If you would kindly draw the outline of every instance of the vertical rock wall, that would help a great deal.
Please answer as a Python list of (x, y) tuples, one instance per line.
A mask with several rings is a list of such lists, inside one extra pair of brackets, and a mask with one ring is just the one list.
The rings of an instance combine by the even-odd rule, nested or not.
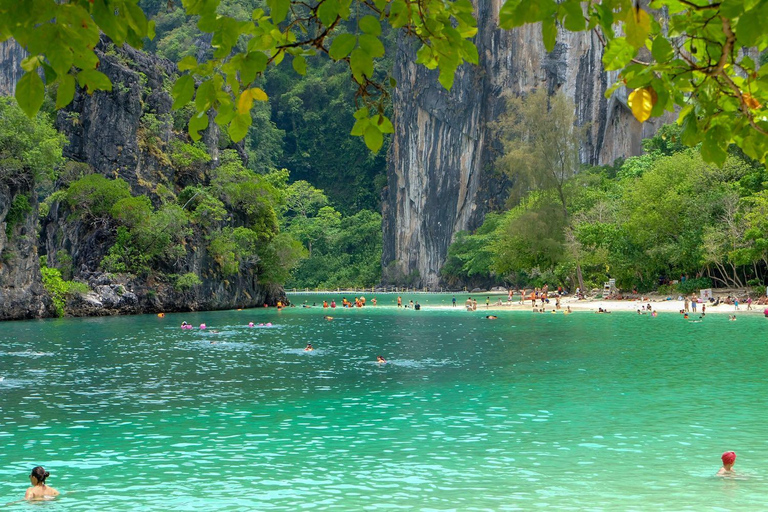
[(502, 93), (509, 91), (517, 95), (544, 86), (551, 94), (561, 89), (576, 103), (579, 124), (590, 125), (587, 141), (582, 149), (582, 161), (592, 164), (612, 163), (616, 158), (640, 154), (642, 138), (654, 133), (661, 121), (642, 125), (634, 119), (621, 96), (605, 99), (604, 92), (616, 78), (601, 68), (602, 46), (594, 33), (572, 33), (560, 31), (554, 51), (547, 53), (543, 46), (539, 24), (508, 31), (496, 29), (501, 0), (477, 0), (478, 34), (475, 41), (480, 55), (479, 66), (461, 66), (451, 92), (444, 91), (437, 81), (437, 73), (414, 64), (416, 47), (409, 41), (400, 40), (393, 71), (398, 85), (393, 97), (395, 130), (388, 173), (388, 186), (383, 195), (384, 237), (383, 263), (385, 280), (407, 280), (417, 286), (439, 287), (439, 272), (453, 237), (458, 231), (477, 228), (487, 212), (503, 204), (509, 182), (491, 171), (496, 148), (488, 126), (504, 109)]

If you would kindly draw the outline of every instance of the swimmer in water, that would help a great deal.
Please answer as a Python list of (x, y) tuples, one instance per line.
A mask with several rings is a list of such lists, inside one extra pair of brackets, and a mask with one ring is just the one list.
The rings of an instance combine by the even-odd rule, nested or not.
[(324, 316), (324, 319), (328, 321), (334, 320), (332, 316), (326, 316), (328, 315)]
[(51, 499), (59, 495), (59, 492), (55, 489), (46, 485), (45, 480), (51, 475), (41, 466), (37, 466), (32, 471), (29, 477), (32, 486), (28, 488), (25, 494), (25, 500), (42, 500)]
[(494, 319), (497, 319), (497, 316), (493, 315), (488, 315), (484, 318), (492, 320)]
[(723, 465), (715, 476), (731, 476), (735, 474), (733, 467), (735, 463), (736, 455), (734, 451), (729, 451), (722, 454), (721, 458), (723, 463)]
[(313, 351), (314, 349), (311, 343), (308, 343), (304, 351)]
[(384, 363), (388, 362), (382, 357), (384, 356), (378, 355), (377, 358), (377, 363)]

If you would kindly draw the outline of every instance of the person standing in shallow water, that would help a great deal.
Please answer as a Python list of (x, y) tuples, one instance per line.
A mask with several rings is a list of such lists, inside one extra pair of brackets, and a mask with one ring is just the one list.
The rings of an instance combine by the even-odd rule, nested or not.
[(29, 477), (32, 486), (28, 488), (25, 494), (25, 500), (41, 500), (54, 498), (59, 495), (59, 492), (55, 489), (46, 485), (45, 480), (51, 475), (41, 466), (37, 466), (32, 471)]

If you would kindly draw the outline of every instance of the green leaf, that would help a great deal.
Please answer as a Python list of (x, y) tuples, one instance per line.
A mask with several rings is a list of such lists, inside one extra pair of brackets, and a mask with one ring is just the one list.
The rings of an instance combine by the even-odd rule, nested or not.
[(364, 76), (369, 78), (373, 76), (373, 69), (374, 71), (373, 61), (370, 55), (359, 47), (350, 54), (350, 67), (355, 78), (360, 83), (364, 82)]
[(275, 24), (279, 23), (286, 19), (290, 6), (290, 0), (267, 0), (267, 4), (270, 9), (270, 14), (272, 19)]
[(351, 34), (340, 34), (334, 38), (329, 51), (330, 57), (335, 60), (340, 60), (348, 56), (355, 47), (357, 41), (355, 36)]
[(367, 15), (360, 19), (358, 23), (360, 28), (364, 33), (373, 35), (374, 36), (379, 36), (381, 33), (381, 25), (378, 19), (371, 15)]
[(112, 84), (108, 77), (103, 73), (94, 69), (87, 69), (79, 72), (77, 76), (77, 80), (81, 87), (87, 88), (89, 94), (93, 94), (97, 90), (101, 90), (112, 91)]
[(373, 152), (378, 152), (383, 144), (383, 136), (382, 132), (378, 128), (378, 127), (370, 123), (366, 128), (364, 134), (364, 140), (367, 147)]
[(624, 38), (616, 38), (609, 41), (602, 58), (605, 69), (609, 71), (622, 69), (624, 67), (631, 61), (634, 56), (636, 51), (634, 47), (629, 44)]
[(265, 70), (268, 62), (268, 58), (267, 55), (260, 51), (247, 53), (241, 63), (240, 74), (241, 82), (245, 85), (249, 84), (254, 81), (257, 75)]
[(306, 75), (306, 69), (307, 65), (306, 60), (303, 56), (299, 55), (294, 57), (292, 64), (294, 70), (300, 75)]
[(565, 15), (563, 25), (566, 30), (577, 32), (582, 31), (586, 28), (586, 21), (582, 9), (580, 0), (568, 0), (561, 4), (560, 8), (564, 11)]
[(376, 114), (371, 120), (372, 123), (375, 124), (382, 133), (394, 133), (394, 128), (392, 122), (385, 116)]
[(252, 122), (250, 112), (247, 112), (236, 115), (228, 127), (228, 133), (233, 142), (238, 142), (245, 137)]
[(499, 14), (499, 27), (506, 30), (521, 26), (526, 22), (517, 14), (517, 9), (522, 0), (506, 0), (506, 1), (501, 8)]
[(62, 76), (58, 86), (55, 108), (60, 109), (71, 103), (74, 97), (75, 91), (75, 79), (73, 75), (68, 74)]
[(366, 128), (370, 123), (370, 119), (364, 118), (366, 119), (360, 119), (356, 121), (350, 133), (351, 135), (356, 136), (363, 136)]
[(663, 35), (659, 34), (654, 38), (651, 51), (654, 59), (659, 63), (665, 63), (672, 59), (674, 52), (673, 48), (669, 41)]
[(43, 102), (44, 96), (44, 85), (39, 75), (34, 72), (26, 72), (16, 85), (15, 97), (19, 106), (30, 119), (37, 113)]
[(702, 158), (707, 162), (711, 162), (716, 164), (721, 167), (727, 158), (727, 137), (721, 127), (717, 126), (707, 131), (702, 142), (701, 151)]
[(117, 46), (121, 46), (124, 42), (127, 35), (127, 22), (121, 17), (115, 16), (114, 7), (110, 10), (104, 0), (92, 0), (92, 16), (101, 29)]
[(354, 113), (353, 117), (358, 120), (367, 119), (369, 114), (369, 109), (366, 107), (364, 107), (359, 109)]
[(178, 64), (178, 69), (181, 71), (191, 70), (197, 68), (198, 64), (194, 56), (185, 56)]
[(359, 39), (359, 47), (369, 55), (374, 58), (382, 57), (384, 55), (385, 51), (383, 43), (375, 36), (368, 34), (362, 34)]
[(207, 113), (203, 112), (199, 112), (199, 113), (191, 117), (189, 121), (188, 130), (191, 138), (195, 141), (200, 140), (201, 136), (199, 133), (202, 130), (206, 129), (209, 121)]
[(193, 98), (195, 90), (195, 85), (193, 77), (190, 75), (182, 75), (177, 80), (172, 89), (171, 93), (174, 100), (172, 107), (172, 109), (177, 110), (189, 103)]
[(735, 31), (739, 43), (745, 46), (754, 46), (763, 33), (762, 30), (765, 19), (762, 15), (758, 7), (744, 13), (739, 19), (735, 27)]
[(443, 87), (447, 90), (451, 90), (455, 77), (456, 67), (444, 65), (440, 69), (438, 80)]
[(339, 15), (340, 5), (338, 0), (325, 0), (317, 7), (317, 15), (321, 22), (326, 26), (331, 25)]
[(644, 46), (650, 30), (651, 18), (645, 10), (638, 7), (630, 9), (625, 22), (624, 27), (627, 42), (636, 48), (640, 48)]
[(556, 23), (554, 18), (548, 18), (543, 21), (541, 26), (542, 30), (542, 38), (547, 52), (553, 52), (556, 42), (557, 32), (557, 28)]

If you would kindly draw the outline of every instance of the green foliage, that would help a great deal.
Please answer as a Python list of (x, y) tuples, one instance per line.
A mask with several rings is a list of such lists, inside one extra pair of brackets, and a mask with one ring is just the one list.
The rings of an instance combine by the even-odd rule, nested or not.
[(66, 202), (78, 216), (94, 219), (103, 219), (110, 218), (113, 207), (118, 201), (131, 197), (129, 184), (120, 178), (114, 179), (109, 179), (99, 174), (92, 174), (83, 177), (72, 183), (66, 193)]
[[(518, 286), (530, 286), (553, 276), (557, 283), (574, 290), (581, 270), (585, 287), (598, 286), (609, 278), (616, 278), (619, 288), (646, 291), (684, 275), (699, 276), (688, 280), (680, 292), (713, 286), (745, 287), (747, 282), (768, 282), (768, 180), (763, 166), (733, 151), (720, 168), (707, 164), (700, 154), (676, 143), (676, 127), (664, 128), (644, 145), (649, 153), (623, 162), (618, 173), (613, 167), (595, 168), (570, 176), (561, 187), (568, 206), (568, 218), (564, 216), (562, 197), (557, 188), (537, 190), (526, 195), (518, 206), (504, 214), (496, 227), (494, 218), (476, 234), (459, 236), (449, 250), (449, 258), (443, 273), (445, 281), (467, 279), (474, 263), (480, 262), (479, 271), (493, 272)], [(489, 245), (491, 254), (489, 263), (482, 253)], [(489, 233), (489, 238), (480, 243), (482, 232)]]
[(241, 265), (246, 264), (255, 265), (257, 261), (255, 257), (260, 247), (258, 234), (252, 230), (244, 227), (231, 228), (227, 227), (210, 236), (208, 248), (211, 255), (218, 264), (224, 276), (236, 276), (241, 270)]
[(677, 284), (677, 291), (683, 294), (697, 293), (702, 289), (707, 289), (713, 286), (712, 280), (708, 278), (704, 277), (705, 278), (691, 278)]
[(40, 262), (42, 279), (43, 286), (51, 297), (56, 312), (59, 317), (64, 316), (65, 312), (66, 298), (74, 294), (83, 294), (89, 291), (88, 285), (79, 282), (63, 280), (61, 272), (57, 269), (47, 267), (46, 263), (46, 259), (43, 255)]
[(198, 275), (194, 273), (187, 273), (182, 275), (177, 278), (174, 284), (175, 289), (182, 291), (187, 290), (193, 288), (202, 284), (202, 281)]
[(22, 194), (17, 194), (14, 198), (5, 219), (6, 227), (6, 236), (10, 239), (16, 226), (24, 221), (27, 215), (28, 215), (32, 212), (32, 208), (29, 196)]
[(195, 171), (202, 172), (207, 164), (211, 161), (211, 157), (208, 153), (204, 144), (200, 143), (188, 144), (176, 139), (171, 142), (171, 162), (177, 171)]
[(381, 224), (381, 215), (375, 212), (364, 210), (347, 218), (330, 206), (322, 206), (314, 216), (297, 215), (291, 219), (286, 231), (306, 248), (305, 259), (300, 262), (286, 286), (290, 287), (305, 288), (367, 287), (375, 285), (381, 278), (381, 255), (382, 247)]
[(11, 98), (0, 98), (0, 179), (8, 183), (21, 180), (32, 183), (45, 179), (55, 181), (57, 168), (63, 164), (62, 152), (65, 142), (65, 137), (54, 129), (48, 117), (42, 114), (37, 114), (31, 118), (26, 116)]
[(495, 254), (492, 247), (498, 236), (497, 231), (503, 222), (503, 217), (497, 214), (489, 214), (481, 227), (471, 234), (465, 231), (457, 233), (454, 241), (449, 248), (448, 254), (445, 263), (441, 269), (441, 277), (450, 287), (463, 286), (472, 287), (491, 284), (494, 279), (492, 270), (494, 263)]

